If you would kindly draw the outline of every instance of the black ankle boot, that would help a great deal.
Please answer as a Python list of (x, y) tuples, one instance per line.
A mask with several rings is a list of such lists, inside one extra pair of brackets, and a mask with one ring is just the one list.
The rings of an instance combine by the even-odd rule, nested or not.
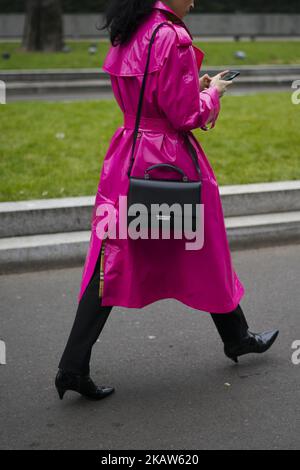
[(252, 332), (248, 330), (247, 336), (242, 339), (238, 342), (232, 343), (224, 343), (224, 349), (225, 355), (231, 359), (238, 364), (238, 357), (250, 353), (262, 353), (267, 351), (272, 345), (275, 341), (279, 333), (279, 330), (274, 330), (257, 334)]
[(55, 379), (55, 385), (59, 395), (60, 399), (62, 400), (65, 393), (68, 390), (76, 391), (85, 397), (90, 399), (97, 400), (101, 399), (105, 397), (114, 392), (114, 388), (107, 386), (97, 386), (92, 380), (89, 375), (84, 376), (75, 374), (71, 372), (64, 371), (59, 369)]
[(239, 304), (232, 312), (221, 314), (217, 314), (211, 313), (211, 316), (224, 344), (224, 349), (225, 355), (237, 363), (238, 361), (238, 357), (249, 353), (262, 353), (268, 350), (272, 345), (280, 332), (277, 330), (269, 331), (258, 334), (251, 332), (243, 311)]

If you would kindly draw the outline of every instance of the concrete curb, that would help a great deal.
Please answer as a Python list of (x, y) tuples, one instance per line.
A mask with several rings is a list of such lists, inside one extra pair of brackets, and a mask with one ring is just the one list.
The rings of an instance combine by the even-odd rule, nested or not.
[[(0, 273), (4, 273), (56, 267), (62, 267), (81, 264), (85, 258), (91, 233), (90, 229), (91, 217), (95, 198), (91, 197), (43, 200), (0, 203), (1, 222), (0, 231)], [(227, 186), (220, 187), (220, 192), (229, 242), (232, 249), (244, 249), (262, 246), (276, 245), (284, 243), (300, 243), (300, 181), (288, 181), (282, 182)]]
[[(58, 233), (55, 234), (20, 237), (13, 237), (0, 239), (0, 274), (41, 269), (47, 269), (53, 267), (62, 267), (78, 265), (83, 263), (87, 252), (90, 235), (90, 231), (82, 232)], [(295, 212), (267, 214), (256, 216), (234, 217), (225, 220), (230, 249), (244, 249), (265, 246), (293, 243), (300, 243), (300, 211)]]
[[(0, 203), (0, 238), (56, 233), (63, 233), (89, 230), (91, 218), (95, 197), (87, 196), (85, 197), (76, 197)], [(236, 185), (220, 186), (220, 194), (225, 217), (247, 216), (251, 215), (275, 213), (294, 211), (300, 211), (300, 180), (290, 181)]]
[(300, 211), (300, 180), (285, 181), (236, 185), (228, 185), (220, 187), (220, 193), (225, 217), (242, 216), (283, 212), (296, 211)]

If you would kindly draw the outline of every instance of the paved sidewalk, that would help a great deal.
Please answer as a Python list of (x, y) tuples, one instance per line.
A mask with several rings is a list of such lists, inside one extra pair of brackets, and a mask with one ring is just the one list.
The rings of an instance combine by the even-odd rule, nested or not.
[(74, 392), (67, 392), (63, 401), (59, 400), (53, 382), (58, 362), (75, 314), (77, 293), (82, 269), (77, 268), (8, 275), (0, 277), (1, 299), (0, 338), (7, 342), (7, 365), (0, 367), (0, 449), (269, 449), (298, 449), (300, 445), (299, 389), (300, 367), (291, 363), (292, 341), (300, 339), (299, 288), (300, 244), (281, 247), (237, 252), (232, 253), (235, 268), (246, 288), (246, 294), (241, 303), (252, 329), (256, 331), (278, 327), (281, 334), (272, 349), (264, 355), (243, 357), (237, 366), (223, 355), (222, 346), (209, 315), (189, 308), (175, 300), (162, 300), (140, 310), (115, 307), (94, 349), (92, 364), (93, 376), (98, 383), (115, 385), (116, 393), (99, 403), (87, 401)]

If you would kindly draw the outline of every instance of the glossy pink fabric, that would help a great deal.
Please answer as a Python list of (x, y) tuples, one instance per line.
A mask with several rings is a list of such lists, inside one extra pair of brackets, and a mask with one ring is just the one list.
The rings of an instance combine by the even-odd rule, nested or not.
[[(160, 299), (173, 298), (193, 308), (208, 312), (221, 313), (229, 312), (235, 308), (244, 294), (244, 287), (234, 270), (227, 238), (218, 184), (209, 162), (200, 144), (191, 131), (198, 128), (207, 129), (214, 126), (220, 110), (219, 96), (216, 88), (200, 91), (199, 74), (204, 52), (192, 45), (192, 37), (183, 22), (170, 23), (158, 30), (152, 49), (149, 72), (146, 85), (142, 115), (144, 120), (140, 128), (140, 137), (137, 141), (132, 175), (141, 177), (145, 168), (152, 164), (164, 162), (174, 164), (182, 168), (191, 179), (199, 179), (183, 138), (183, 132), (187, 132), (190, 140), (196, 149), (202, 174), (202, 202), (204, 206), (204, 246), (199, 250), (185, 250), (184, 245), (187, 240), (156, 240), (106, 239), (104, 262), (104, 284), (102, 305), (108, 305), (141, 308)], [(83, 271), (78, 300), (80, 300), (92, 276), (102, 243), (96, 233), (96, 226), (99, 221), (96, 211), (97, 205), (104, 202), (112, 203), (118, 211), (118, 197), (128, 193), (129, 179), (127, 175), (131, 153), (134, 122), (150, 37), (156, 25), (167, 20), (166, 12), (173, 12), (161, 1), (156, 1), (152, 13), (139, 27), (129, 44), (110, 48), (103, 67), (110, 75), (114, 95), (124, 115), (124, 125), (119, 127), (113, 135), (103, 163), (91, 222), (91, 237)], [(157, 178), (165, 178), (166, 172), (155, 172)]]

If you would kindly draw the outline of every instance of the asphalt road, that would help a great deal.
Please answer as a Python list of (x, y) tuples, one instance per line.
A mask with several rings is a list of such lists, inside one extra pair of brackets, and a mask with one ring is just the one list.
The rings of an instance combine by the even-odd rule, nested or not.
[(190, 309), (176, 300), (163, 300), (141, 309), (114, 308), (94, 349), (91, 364), (92, 376), (98, 383), (115, 385), (116, 393), (99, 402), (90, 402), (74, 392), (67, 392), (63, 401), (59, 399), (53, 384), (58, 362), (74, 318), (82, 267), (1, 276), (1, 311), (0, 338), (7, 343), (7, 364), (0, 366), (0, 449), (7, 449), (210, 449), (298, 449), (300, 445), (300, 365), (292, 365), (292, 342), (300, 339), (300, 294), (299, 283), (300, 245), (266, 248), (232, 253), (235, 268), (246, 288), (246, 293), (241, 303), (252, 329), (256, 331), (279, 327), (280, 335), (272, 349), (263, 355), (250, 355), (240, 359), (240, 364), (236, 365), (223, 355), (222, 345), (208, 313)]

